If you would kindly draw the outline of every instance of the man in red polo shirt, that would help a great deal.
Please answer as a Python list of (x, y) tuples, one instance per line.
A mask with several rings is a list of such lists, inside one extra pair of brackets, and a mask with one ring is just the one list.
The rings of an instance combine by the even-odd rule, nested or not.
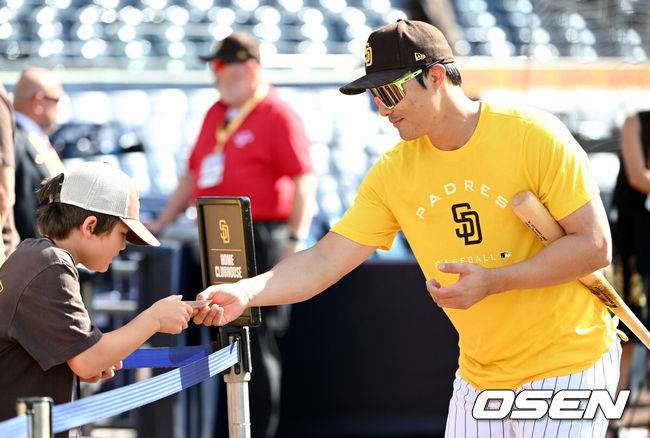
[[(315, 205), (316, 180), (309, 154), (309, 143), (302, 121), (292, 108), (280, 98), (276, 89), (261, 79), (260, 51), (258, 42), (247, 33), (233, 33), (218, 44), (215, 54), (200, 58), (211, 64), (220, 98), (207, 112), (196, 143), (191, 153), (186, 171), (161, 214), (147, 227), (157, 235), (199, 196), (248, 196), (251, 201), (256, 260), (259, 273), (268, 270), (285, 255), (305, 247)], [(251, 342), (254, 374), (250, 384), (251, 426), (252, 437), (274, 437), (279, 419), (281, 363), (276, 338), (286, 329), (289, 322), (289, 307), (283, 306), (263, 309), (261, 327), (252, 329)]]

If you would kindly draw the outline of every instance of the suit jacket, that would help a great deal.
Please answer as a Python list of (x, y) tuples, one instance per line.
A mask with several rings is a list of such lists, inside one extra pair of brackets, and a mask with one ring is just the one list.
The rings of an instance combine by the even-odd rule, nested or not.
[(49, 171), (45, 164), (41, 160), (37, 160), (38, 153), (35, 145), (30, 141), (27, 131), (17, 124), (14, 142), (15, 146), (16, 178), (15, 186), (16, 194), (16, 199), (14, 207), (14, 214), (15, 224), (21, 239), (40, 237), (36, 224), (36, 220), (38, 216), (36, 212), (39, 206), (36, 193), (43, 179), (51, 177)]

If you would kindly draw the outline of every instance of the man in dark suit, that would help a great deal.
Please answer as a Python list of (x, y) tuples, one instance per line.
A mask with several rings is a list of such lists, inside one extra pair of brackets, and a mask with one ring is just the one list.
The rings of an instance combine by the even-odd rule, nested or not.
[(63, 94), (63, 87), (57, 76), (49, 70), (41, 68), (31, 68), (24, 71), (15, 87), (13, 104), (15, 111), (16, 124), (15, 145), (16, 177), (16, 201), (14, 207), (14, 215), (16, 226), (21, 240), (40, 236), (36, 224), (37, 211), (39, 204), (35, 192), (42, 180), (57, 175), (63, 171), (63, 166), (57, 153), (51, 145), (47, 135), (55, 127), (58, 103)]

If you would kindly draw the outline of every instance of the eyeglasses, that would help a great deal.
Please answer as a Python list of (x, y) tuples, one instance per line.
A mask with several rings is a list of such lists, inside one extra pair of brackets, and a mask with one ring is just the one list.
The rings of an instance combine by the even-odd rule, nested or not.
[(441, 63), (440, 60), (432, 63), (423, 68), (411, 73), (388, 84), (373, 88), (368, 89), (374, 97), (380, 99), (383, 104), (387, 109), (391, 109), (401, 101), (406, 96), (402, 85), (406, 82), (416, 77), (434, 65)]

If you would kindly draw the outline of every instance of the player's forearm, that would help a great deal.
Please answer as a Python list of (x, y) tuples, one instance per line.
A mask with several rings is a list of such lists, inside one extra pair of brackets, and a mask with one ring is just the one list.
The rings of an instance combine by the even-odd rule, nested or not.
[(313, 247), (290, 256), (280, 262), (270, 271), (253, 278), (240, 281), (238, 285), (249, 298), (249, 306), (261, 306), (294, 303), (306, 300), (323, 291), (360, 264), (376, 249), (357, 244), (337, 234), (330, 232)]
[(606, 212), (600, 199), (596, 197), (561, 220), (556, 221), (539, 201), (531, 194), (530, 201), (516, 204), (513, 199), (513, 208), (522, 219), (531, 220), (539, 226), (541, 235), (549, 238), (544, 242), (552, 242), (526, 261), (492, 270), (490, 274), (498, 285), (495, 289), (499, 292), (514, 289), (526, 289), (551, 286), (575, 280), (606, 266), (611, 262), (611, 237)]
[[(249, 298), (250, 306), (261, 306), (286, 304), (304, 301), (316, 295), (324, 290), (343, 276), (327, 268), (328, 262), (318, 251), (311, 248), (299, 253), (293, 254), (278, 263), (272, 270), (252, 278), (240, 281), (238, 285)], [(308, 271), (309, 275), (303, 275)]]
[(548, 287), (569, 282), (608, 266), (610, 261), (610, 252), (609, 247), (605, 242), (598, 244), (590, 241), (578, 235), (566, 235), (544, 248), (532, 257), (519, 263), (492, 269), (490, 273), (492, 277), (493, 289), (495, 293), (516, 289), (530, 289)]

